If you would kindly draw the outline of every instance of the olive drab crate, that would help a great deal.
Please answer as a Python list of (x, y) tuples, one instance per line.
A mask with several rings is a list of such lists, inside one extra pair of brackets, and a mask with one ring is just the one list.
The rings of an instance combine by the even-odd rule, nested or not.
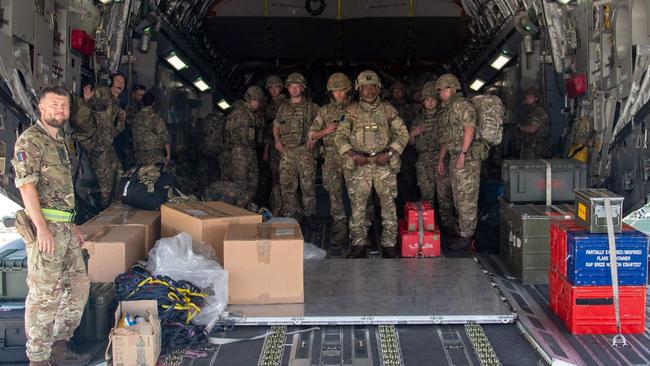
[(586, 164), (570, 159), (550, 159), (546, 160), (504, 160), (502, 170), (502, 179), (504, 183), (504, 197), (513, 203), (546, 203), (547, 185), (547, 176), (550, 176), (550, 199), (552, 203), (567, 202), (573, 202), (575, 198), (574, 190), (586, 188), (587, 182), (587, 168)]
[(0, 300), (10, 299), (23, 300), (27, 297), (27, 287), (26, 283), (27, 273), (27, 256), (24, 243), (21, 238), (13, 242), (6, 245), (0, 250)]
[(605, 198), (610, 198), (611, 213), (614, 232), (618, 233), (622, 231), (623, 211), (623, 197), (604, 189), (580, 189), (575, 191), (576, 199), (576, 220), (591, 233), (607, 233), (607, 229), (605, 203)]

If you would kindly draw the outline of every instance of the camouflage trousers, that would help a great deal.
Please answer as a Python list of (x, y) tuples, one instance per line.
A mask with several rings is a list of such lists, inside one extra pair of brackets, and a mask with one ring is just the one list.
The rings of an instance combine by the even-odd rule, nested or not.
[(280, 169), (279, 169), (281, 158), (280, 154), (275, 148), (271, 147), (271, 150), (269, 154), (269, 162), (272, 178), (272, 187), (271, 194), (269, 198), (271, 212), (275, 215), (279, 215), (282, 208), (282, 191), (280, 185)]
[(89, 282), (79, 242), (72, 230), (72, 223), (48, 222), (48, 226), (54, 238), (55, 244), (54, 254), (40, 252), (37, 241), (26, 243), (28, 262), (28, 270), (27, 283), (29, 289), (25, 305), (25, 323), (27, 339), (26, 350), (30, 361), (45, 361), (49, 359), (52, 345), (55, 341), (63, 340), (67, 341), (72, 338), (74, 332), (80, 323), (89, 293)]
[[(282, 199), (282, 212), (283, 216), (298, 218), (299, 213), (306, 217), (314, 214), (316, 206), (314, 181), (316, 164), (312, 153), (302, 146), (291, 148), (285, 147), (279, 167), (280, 171), (280, 183)], [(297, 192), (299, 187), (302, 195), (302, 210), (300, 210)]]
[(220, 172), (219, 161), (216, 156), (202, 155), (199, 161), (199, 178), (201, 190), (203, 193), (213, 182), (220, 181)]
[[(449, 173), (441, 177), (436, 168), (435, 178), (436, 190), (438, 202), (438, 211), (437, 215), (440, 225), (446, 229), (457, 231), (456, 226), (457, 226), (454, 214), (454, 204), (451, 180)], [(449, 164), (445, 163), (445, 171), (449, 172)]]
[(89, 161), (96, 174), (97, 181), (102, 199), (103, 206), (106, 207), (110, 204), (115, 196), (115, 191), (119, 182), (122, 172), (118, 158), (112, 146), (96, 146), (89, 155)]
[(333, 237), (332, 241), (337, 244), (345, 244), (348, 240), (348, 220), (344, 206), (344, 195), (348, 193), (345, 187), (345, 173), (342, 158), (335, 150), (330, 150), (325, 153), (324, 162), (322, 168), (322, 176), (324, 187), (328, 191), (330, 200), (330, 214), (333, 220), (333, 227), (332, 229)]
[(254, 194), (257, 190), (259, 175), (259, 170), (255, 148), (241, 146), (237, 146), (232, 149), (230, 156), (232, 160), (232, 181), (238, 185), (241, 189)]
[(437, 158), (438, 154), (434, 151), (430, 152), (425, 152), (420, 152), (416, 163), (417, 183), (420, 189), (421, 199), (433, 203), (436, 191), (436, 177), (435, 177), (437, 170)]
[(136, 164), (149, 165), (147, 164), (165, 163), (165, 156), (163, 152), (159, 150), (135, 150), (135, 158)]
[(373, 186), (379, 198), (381, 207), (382, 223), (383, 230), (381, 240), (381, 245), (385, 247), (394, 247), (397, 235), (397, 219), (395, 201), (397, 194), (397, 181), (395, 171), (388, 166), (379, 166), (373, 163), (362, 166), (358, 166), (350, 173), (348, 192), (350, 196), (352, 209), (352, 215), (350, 219), (350, 233), (352, 241), (352, 245), (367, 245), (367, 240), (366, 236), (370, 225), (370, 221), (366, 213), (369, 199)]
[(231, 151), (224, 151), (219, 154), (218, 159), (219, 166), (220, 172), (220, 181), (232, 181), (233, 177), (232, 168), (232, 160)]
[(463, 169), (457, 169), (455, 165), (459, 155), (453, 154), (450, 161), (450, 175), (452, 192), (454, 200), (454, 204), (459, 218), (459, 233), (462, 238), (470, 238), (475, 234), (477, 223), (478, 199), (480, 183), (480, 161), (473, 160), (468, 155), (465, 161), (465, 165)]

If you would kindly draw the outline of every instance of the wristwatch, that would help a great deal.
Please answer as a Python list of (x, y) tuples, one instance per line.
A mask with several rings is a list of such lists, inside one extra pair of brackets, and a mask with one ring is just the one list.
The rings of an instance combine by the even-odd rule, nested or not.
[(391, 157), (393, 156), (393, 150), (389, 150), (388, 152), (388, 156)]

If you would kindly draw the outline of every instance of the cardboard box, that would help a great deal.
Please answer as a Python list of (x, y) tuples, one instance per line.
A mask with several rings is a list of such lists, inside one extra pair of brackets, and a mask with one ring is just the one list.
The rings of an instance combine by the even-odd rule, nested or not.
[(263, 304), (300, 303), (304, 302), (303, 260), (304, 241), (299, 224), (236, 224), (229, 227), (224, 241), (224, 269), (228, 270), (229, 304)]
[(138, 301), (125, 301), (120, 303), (115, 313), (115, 325), (119, 324), (121, 317), (126, 313), (134, 317), (141, 316), (149, 323), (141, 323), (131, 327), (118, 328), (117, 325), (111, 332), (113, 365), (131, 365), (154, 366), (156, 365), (161, 352), (161, 327), (157, 310), (157, 301), (153, 300), (142, 300)]
[(145, 229), (141, 226), (106, 226), (102, 231), (87, 235), (82, 231), (82, 233), (85, 237), (85, 243), (83, 247), (89, 253), (88, 270), (88, 275), (91, 282), (113, 282), (116, 276), (129, 270), (131, 266), (141, 259), (145, 258)]
[(194, 240), (206, 242), (213, 247), (217, 255), (219, 263), (223, 265), (224, 261), (223, 241), (227, 229), (230, 224), (253, 224), (262, 223), (262, 216), (253, 212), (218, 201), (208, 202), (191, 201), (186, 203), (161, 206), (162, 237), (169, 237), (174, 236), (181, 232), (188, 232)]
[(82, 233), (88, 235), (103, 231), (105, 227), (117, 225), (122, 226), (142, 226), (145, 230), (145, 254), (147, 257), (149, 251), (160, 237), (160, 230), (161, 223), (159, 211), (152, 211), (135, 209), (121, 204), (111, 206), (92, 219), (80, 226)]

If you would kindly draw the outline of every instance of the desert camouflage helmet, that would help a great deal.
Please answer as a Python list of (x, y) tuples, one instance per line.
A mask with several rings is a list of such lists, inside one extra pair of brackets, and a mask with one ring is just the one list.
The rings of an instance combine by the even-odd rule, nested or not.
[(284, 84), (282, 80), (279, 76), (275, 75), (270, 75), (266, 80), (265, 85), (265, 89), (267, 89), (272, 86), (279, 86), (284, 87)]
[(258, 86), (254, 85), (249, 87), (248, 87), (244, 95), (244, 99), (247, 101), (256, 100), (263, 100), (264, 98), (264, 93), (262, 89)]
[(421, 90), (421, 97), (422, 99), (432, 97), (437, 97), (437, 95), (436, 82), (432, 81), (427, 81), (423, 86)]
[(296, 84), (301, 85), (306, 88), (306, 80), (304, 76), (302, 74), (298, 73), (291, 73), (287, 78), (285, 82), (285, 86), (287, 87), (291, 84)]
[(532, 96), (539, 97), (540, 94), (538, 89), (535, 87), (530, 87), (525, 89), (523, 95), (526, 96)]
[(399, 81), (395, 81), (391, 86), (391, 92), (396, 89), (400, 89), (404, 91), (405, 93), (407, 90), (407, 88), (405, 84)]
[(329, 77), (327, 83), (327, 89), (329, 92), (343, 90), (350, 90), (352, 86), (350, 79), (343, 73), (338, 72), (333, 74)]
[(369, 70), (365, 70), (358, 75), (356, 80), (355, 87), (356, 90), (359, 90), (361, 86), (366, 85), (375, 85), (379, 88), (382, 88), (380, 77), (373, 71)]
[(444, 89), (445, 88), (449, 87), (453, 88), (457, 90), (461, 89), (461, 86), (459, 80), (452, 74), (449, 73), (447, 74), (442, 75), (436, 80), (435, 85), (436, 90)]

